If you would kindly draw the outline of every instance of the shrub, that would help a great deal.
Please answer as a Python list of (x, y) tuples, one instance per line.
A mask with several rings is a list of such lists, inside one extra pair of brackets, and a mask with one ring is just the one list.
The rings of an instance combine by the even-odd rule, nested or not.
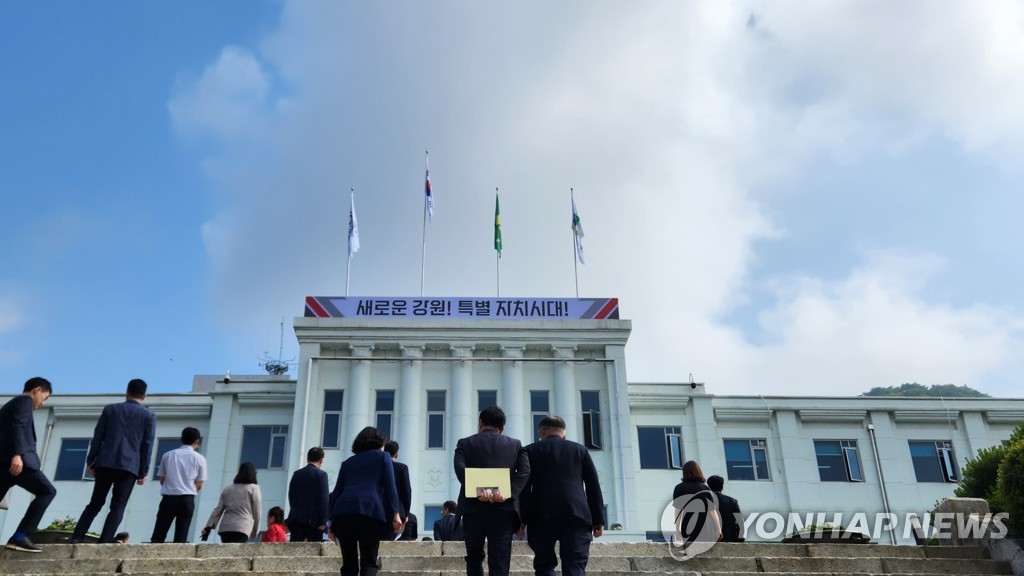
[(1024, 441), (1019, 440), (1006, 448), (1006, 452), (999, 468), (998, 479), (998, 492), (1000, 497), (1005, 505), (1005, 509), (1009, 514), (1009, 525), (1011, 533), (1019, 536), (1024, 533)]
[(76, 526), (76, 519), (69, 516), (64, 518), (54, 519), (44, 530), (73, 531)]
[(969, 459), (963, 467), (960, 481), (954, 492), (957, 497), (983, 498), (988, 501), (989, 507), (993, 513), (1005, 511), (1005, 506), (997, 489), (997, 485), (1000, 465), (1004, 459), (1007, 447), (1000, 445), (979, 450), (975, 458)]

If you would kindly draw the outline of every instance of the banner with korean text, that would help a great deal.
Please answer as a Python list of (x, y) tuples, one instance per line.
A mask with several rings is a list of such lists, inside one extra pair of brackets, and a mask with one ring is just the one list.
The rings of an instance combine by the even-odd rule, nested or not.
[(521, 319), (619, 319), (618, 298), (448, 298), (376, 297), (320, 297), (308, 296), (306, 300), (304, 316), (322, 318), (464, 318)]

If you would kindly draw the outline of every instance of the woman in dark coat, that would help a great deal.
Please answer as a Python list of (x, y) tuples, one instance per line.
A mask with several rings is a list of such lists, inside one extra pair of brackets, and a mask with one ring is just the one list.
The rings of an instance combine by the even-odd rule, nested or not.
[[(673, 492), (673, 502), (676, 507), (681, 509), (686, 501), (688, 496), (704, 492), (713, 493), (706, 483), (706, 479), (697, 461), (689, 460), (682, 466), (682, 482), (676, 485)], [(711, 519), (715, 527), (715, 532), (718, 540), (722, 538), (721, 520), (717, 507), (712, 507), (710, 511)], [(682, 509), (677, 514), (677, 525), (681, 517)]]
[(352, 445), (353, 455), (342, 463), (334, 490), (330, 496), (330, 507), (332, 511), (332, 531), (337, 538), (343, 561), (341, 569), (341, 576), (374, 576), (377, 572), (377, 560), (380, 538), (386, 525), (390, 523), (396, 535), (401, 529), (402, 523), (398, 511), (398, 499), (391, 457), (383, 451), (385, 438), (376, 428), (366, 427), (357, 435)]

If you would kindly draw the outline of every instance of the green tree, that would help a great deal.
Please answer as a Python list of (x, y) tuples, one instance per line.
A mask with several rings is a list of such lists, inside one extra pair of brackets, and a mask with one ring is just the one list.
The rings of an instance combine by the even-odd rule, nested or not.
[(946, 384), (927, 386), (917, 383), (905, 383), (899, 386), (875, 387), (860, 396), (865, 397), (886, 397), (891, 396), (914, 397), (988, 397), (988, 395), (965, 385)]
[(1006, 452), (999, 467), (998, 480), (998, 492), (1000, 497), (1005, 504), (1006, 510), (1009, 514), (1009, 525), (1011, 533), (1018, 535), (1024, 534), (1024, 441), (1018, 441), (1006, 447)]
[(1002, 445), (998, 445), (979, 450), (975, 458), (968, 459), (961, 472), (961, 478), (954, 492), (957, 497), (983, 498), (987, 501), (993, 513), (1005, 511), (1005, 506), (997, 489), (997, 485), (1000, 466), (1005, 457), (1006, 447)]

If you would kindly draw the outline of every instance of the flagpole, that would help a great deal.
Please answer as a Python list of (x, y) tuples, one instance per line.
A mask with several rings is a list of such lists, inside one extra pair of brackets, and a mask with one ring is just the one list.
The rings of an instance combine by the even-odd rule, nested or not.
[[(420, 295), (422, 298), (424, 294), (425, 272), (426, 234), (426, 229), (428, 214), (428, 199), (425, 194), (424, 199), (423, 221), (422, 238), (421, 269), (421, 280)], [(429, 151), (425, 151), (425, 165), (428, 167)]]
[[(350, 278), (351, 270), (352, 246), (352, 236), (350, 231), (348, 238), (348, 250), (347, 263), (345, 296), (348, 297), (349, 295)], [(354, 206), (354, 193), (355, 191), (354, 187), (350, 189), (350, 206)], [(350, 212), (350, 226), (353, 216)]]
[[(571, 227), (572, 245), (571, 244), (572, 252), (572, 258), (574, 265), (574, 276), (575, 282), (576, 298), (579, 299), (578, 277), (577, 250), (576, 245), (577, 239), (575, 230)], [(571, 203), (574, 215), (575, 214), (574, 197), (574, 191), (572, 187), (570, 189)]]

